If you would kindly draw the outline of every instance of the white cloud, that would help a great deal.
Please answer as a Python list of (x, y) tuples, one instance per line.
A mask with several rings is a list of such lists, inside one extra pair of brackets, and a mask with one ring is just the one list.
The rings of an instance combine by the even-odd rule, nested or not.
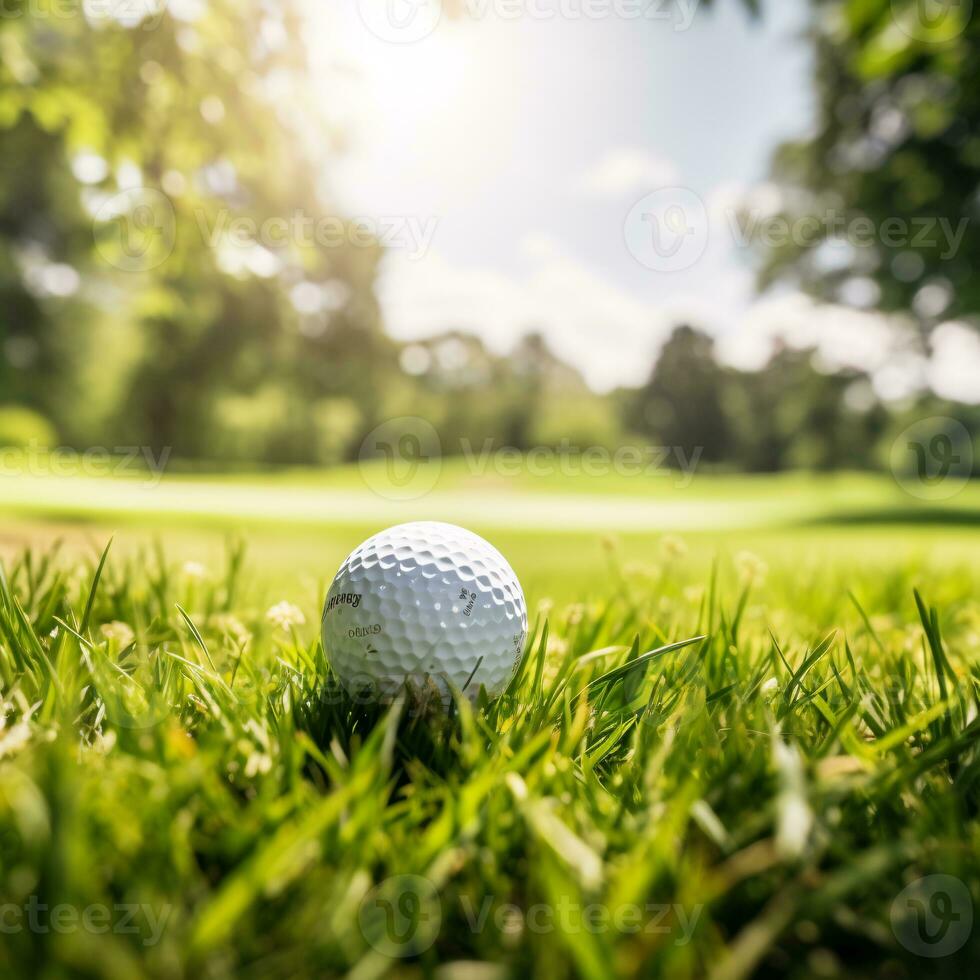
[(857, 369), (871, 374), (876, 394), (887, 400), (901, 399), (922, 390), (927, 384), (927, 364), (910, 321), (900, 316), (857, 310), (838, 305), (818, 303), (803, 294), (794, 292), (756, 301), (743, 313), (734, 329), (719, 337), (717, 348), (721, 361), (744, 370), (755, 370), (765, 365), (780, 343), (796, 350), (813, 350), (818, 364), (826, 371)]
[(378, 294), (389, 332), (401, 339), (416, 339), (454, 328), (476, 333), (496, 352), (506, 352), (528, 330), (540, 331), (560, 357), (579, 368), (592, 386), (601, 391), (622, 384), (638, 384), (648, 376), (657, 349), (671, 330), (672, 320), (564, 252), (549, 238), (534, 236), (524, 241), (522, 251), (527, 260), (527, 273), (519, 277), (484, 268), (457, 266), (438, 252), (430, 252), (422, 262), (410, 262), (393, 252), (386, 259)]
[(607, 151), (594, 166), (575, 179), (572, 185), (574, 191), (589, 197), (607, 198), (648, 191), (677, 184), (679, 177), (678, 170), (671, 161), (649, 150), (638, 148), (621, 147)]
[(802, 211), (812, 203), (812, 196), (804, 191), (764, 180), (755, 182), (727, 181), (715, 185), (707, 196), (706, 204), (713, 220), (726, 230), (730, 230), (736, 216), (745, 213), (757, 220), (767, 219), (786, 212), (792, 213)]
[(504, 354), (529, 330), (541, 331), (558, 356), (579, 369), (597, 391), (642, 383), (648, 376), (659, 348), (677, 323), (689, 322), (715, 336), (720, 361), (747, 371), (761, 368), (781, 344), (796, 350), (812, 350), (822, 370), (858, 369), (870, 373), (875, 393), (884, 400), (903, 399), (929, 387), (942, 396), (968, 403), (980, 403), (980, 336), (970, 325), (951, 321), (939, 327), (932, 338), (933, 357), (927, 360), (911, 320), (901, 316), (818, 302), (796, 291), (752, 300), (750, 275), (745, 269), (718, 269), (712, 290), (666, 295), (651, 303), (599, 274), (594, 268), (568, 254), (550, 237), (537, 235), (525, 237), (520, 248), (523, 274), (508, 274), (491, 268), (460, 265), (434, 250), (421, 261), (409, 261), (398, 252), (388, 253), (378, 289), (388, 331), (402, 340), (418, 339), (455, 328), (479, 335), (491, 350)]
[(719, 339), (719, 353), (726, 362), (740, 367), (753, 368), (765, 363), (779, 341), (794, 349), (813, 349), (829, 371), (852, 368), (872, 371), (884, 365), (897, 351), (907, 349), (913, 338), (909, 324), (901, 318), (837, 305), (818, 303), (803, 294), (793, 292), (759, 300), (751, 304), (741, 317), (736, 328)]

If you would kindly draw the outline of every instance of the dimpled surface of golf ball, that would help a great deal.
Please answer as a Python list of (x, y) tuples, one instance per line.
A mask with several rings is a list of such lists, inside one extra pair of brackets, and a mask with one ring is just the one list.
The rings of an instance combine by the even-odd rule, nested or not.
[(519, 581), (505, 558), (484, 539), (458, 526), (436, 522), (415, 522), (394, 526), (369, 538), (350, 554), (337, 573), (325, 603), (322, 624), (324, 650), (335, 674), (347, 691), (371, 690), (384, 698), (392, 696), (407, 683), (424, 685), (430, 677), (445, 696), (454, 687), (473, 700), (483, 685), (491, 697), (501, 694), (520, 664), (527, 628), (526, 604)]

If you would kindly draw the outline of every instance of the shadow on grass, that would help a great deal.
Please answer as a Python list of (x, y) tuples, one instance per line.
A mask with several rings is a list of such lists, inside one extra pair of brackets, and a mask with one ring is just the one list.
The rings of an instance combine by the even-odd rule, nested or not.
[(390, 702), (382, 703), (367, 695), (351, 695), (328, 674), (315, 697), (295, 707), (294, 716), (297, 729), (305, 731), (322, 750), (329, 753), (338, 750), (350, 759), (394, 710), (398, 714), (390, 749), (393, 775), (398, 786), (409, 781), (408, 767), (423, 765), (437, 776), (444, 776), (459, 766), (459, 719), (454, 709), (448, 710), (439, 702), (409, 694), (397, 708)]
[(958, 508), (921, 506), (917, 507), (845, 511), (821, 516), (802, 522), (802, 526), (832, 526), (836, 525), (855, 526), (865, 525), (870, 526), (900, 525), (980, 527), (980, 510)]

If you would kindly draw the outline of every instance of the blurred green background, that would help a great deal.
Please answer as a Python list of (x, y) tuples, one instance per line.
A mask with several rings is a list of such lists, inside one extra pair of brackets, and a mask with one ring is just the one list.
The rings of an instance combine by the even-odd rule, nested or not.
[[(348, 225), (324, 178), (346, 151), (346, 130), (323, 111), (322, 94), (308, 82), (319, 53), (309, 42), (304, 3), (147, 4), (121, 11), (90, 4), (6, 4), (0, 24), (0, 495), (7, 548), (81, 526), (102, 530), (126, 524), (155, 528), (262, 529), (262, 522), (368, 527), (407, 515), (446, 516), (489, 528), (657, 533), (675, 526), (699, 532), (836, 523), (846, 531), (882, 524), (935, 541), (964, 534), (977, 520), (976, 492), (934, 493), (950, 469), (962, 484), (971, 473), (980, 427), (980, 395), (953, 400), (928, 380), (936, 330), (973, 331), (980, 312), (978, 202), (980, 179), (980, 26), (964, 4), (923, 25), (917, 5), (878, 0), (814, 1), (806, 7), (815, 117), (804, 136), (774, 148), (769, 179), (781, 190), (776, 215), (794, 223), (832, 211), (843, 222), (946, 222), (960, 234), (955, 251), (936, 241), (893, 243), (882, 233), (841, 261), (828, 261), (820, 234), (805, 245), (752, 241), (748, 248), (761, 289), (799, 288), (823, 305), (899, 315), (922, 379), (896, 395), (870, 370), (831, 364), (810, 345), (778, 342), (763, 365), (740, 369), (717, 357), (716, 338), (694, 319), (678, 319), (642, 383), (597, 392), (534, 326), (504, 354), (462, 329), (401, 341), (388, 333), (377, 291), (385, 244)], [(453, 456), (432, 493), (413, 506), (363, 477), (394, 452), (411, 466)], [(671, 447), (647, 476), (629, 478), (608, 462), (591, 477), (570, 475), (562, 460), (587, 448), (612, 452), (623, 447)], [(549, 450), (552, 468), (538, 477), (524, 454), (511, 475), (473, 471), (472, 455), (482, 449)], [(276, 245), (255, 239), (255, 229), (302, 213), (330, 223), (332, 240), (285, 233)], [(537, 490), (572, 500), (581, 491), (618, 498), (591, 512), (514, 502)], [(770, 17), (764, 4), (706, 4), (702, 16)], [(801, 479), (751, 481), (734, 474), (802, 473)], [(835, 471), (882, 473), (880, 478), (815, 479)], [(125, 461), (119, 447), (141, 447)]]

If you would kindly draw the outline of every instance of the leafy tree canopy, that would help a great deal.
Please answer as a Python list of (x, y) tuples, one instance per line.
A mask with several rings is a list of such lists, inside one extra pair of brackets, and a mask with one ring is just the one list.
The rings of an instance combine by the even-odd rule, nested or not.
[[(941, 320), (980, 314), (980, 283), (973, 272), (980, 246), (978, 215), (980, 176), (980, 23), (968, 3), (922, 3), (917, 0), (814, 0), (811, 34), (816, 56), (816, 121), (813, 133), (781, 147), (774, 160), (774, 176), (784, 190), (780, 206), (788, 219), (809, 233), (766, 250), (761, 285), (786, 280), (823, 299), (912, 313), (925, 335)], [(828, 248), (828, 241), (845, 238), (842, 248)], [(840, 235), (844, 226), (861, 234)]]

